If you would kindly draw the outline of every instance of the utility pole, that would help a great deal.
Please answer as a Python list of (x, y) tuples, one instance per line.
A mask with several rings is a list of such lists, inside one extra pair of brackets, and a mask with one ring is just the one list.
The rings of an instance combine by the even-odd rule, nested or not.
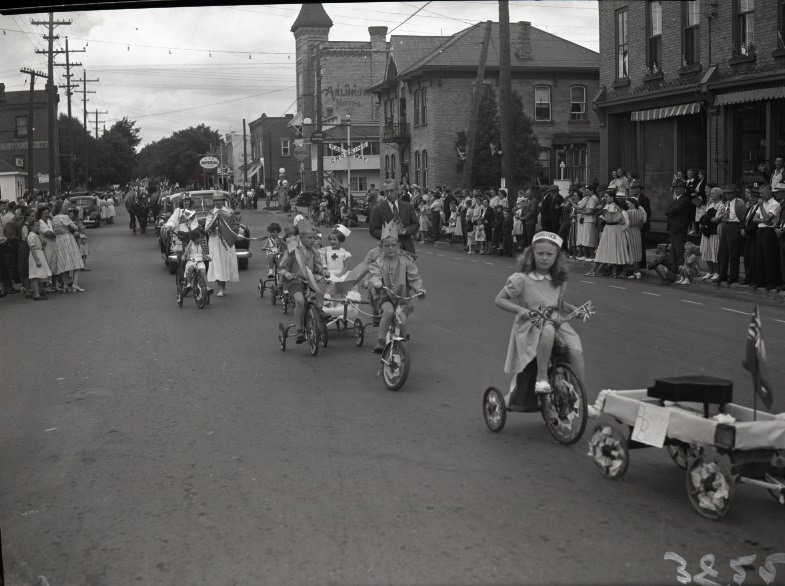
[(243, 192), (245, 192), (247, 185), (248, 180), (247, 173), (248, 168), (247, 151), (247, 145), (246, 124), (246, 120), (244, 117), (243, 122), (243, 159), (244, 163), (243, 168), (244, 177), (243, 186)]
[[(69, 38), (66, 36), (66, 47), (65, 51), (66, 63), (62, 64), (54, 63), (53, 66), (58, 67), (66, 67), (66, 86), (60, 85), (58, 87), (67, 89), (67, 104), (69, 125), (68, 134), (68, 150), (70, 183), (74, 185), (75, 181), (74, 161), (75, 157), (73, 143), (73, 135), (72, 112), (71, 98), (73, 94), (71, 80), (73, 76), (71, 72), (72, 67), (82, 66), (82, 63), (70, 63), (70, 53), (75, 52), (85, 52), (85, 49), (77, 50), (69, 50)], [(78, 83), (73, 86), (78, 88)]]
[[(108, 114), (108, 111), (100, 111), (96, 109), (95, 112), (95, 139), (98, 140), (98, 127), (99, 123), (98, 116), (100, 114)], [(105, 123), (105, 121), (100, 121), (101, 123)]]
[(467, 189), (471, 189), (473, 180), (472, 173), (472, 167), (478, 122), (480, 100), (482, 92), (488, 49), (492, 26), (492, 21), (486, 21), (486, 27), (476, 79), (474, 83), (472, 99), (472, 106), (465, 158), (464, 169), (464, 184)]
[(94, 91), (87, 91), (87, 83), (99, 82), (101, 79), (87, 79), (86, 70), (83, 70), (82, 90), (74, 92), (83, 94), (83, 139), (84, 161), (85, 184), (85, 188), (87, 188), (89, 180), (88, 140), (89, 132), (87, 128), (87, 110), (86, 106), (88, 99), (86, 94), (97, 93)]
[(56, 126), (57, 125), (56, 88), (54, 81), (53, 66), (53, 60), (55, 53), (60, 53), (64, 51), (54, 51), (53, 42), (60, 37), (53, 34), (56, 26), (65, 25), (70, 25), (72, 21), (55, 21), (52, 12), (50, 12), (48, 21), (30, 21), (34, 25), (43, 25), (48, 26), (48, 35), (43, 36), (48, 42), (48, 51), (36, 50), (36, 53), (48, 53), (48, 76), (46, 88), (47, 92), (48, 115), (49, 167), (49, 191), (51, 195), (58, 195), (58, 150)]
[(34, 93), (35, 77), (39, 77), (46, 78), (46, 74), (26, 68), (22, 68), (20, 72), (30, 75), (29, 111), (28, 114), (28, 127), (27, 131), (28, 135), (27, 156), (28, 189), (30, 194), (33, 195), (34, 181), (33, 137), (34, 129)]
[[(322, 137), (322, 97), (321, 84), (322, 80), (321, 61), (321, 43), (317, 43), (316, 48), (316, 130)], [(324, 180), (323, 157), (323, 141), (317, 142), (317, 184), (316, 189), (318, 193), (321, 193)]]
[(500, 116), (502, 160), (502, 178), (504, 178), (507, 191), (508, 207), (512, 210), (515, 202), (514, 151), (512, 100), (511, 67), (510, 42), (509, 9), (508, 0), (499, 0), (499, 22), (500, 78)]

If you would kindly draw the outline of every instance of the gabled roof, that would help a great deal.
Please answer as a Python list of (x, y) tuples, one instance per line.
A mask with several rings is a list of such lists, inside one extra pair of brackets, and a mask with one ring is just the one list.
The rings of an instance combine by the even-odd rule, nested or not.
[[(403, 79), (420, 70), (477, 69), (481, 54), (486, 22), (480, 22), (449, 37), (397, 36), (391, 37), (389, 54), (394, 60), (397, 67), (397, 78)], [(599, 71), (599, 53), (542, 30), (523, 23), (510, 23), (511, 64), (513, 69), (537, 69), (550, 70), (563, 68), (595, 70)], [(486, 68), (491, 69), (499, 68), (499, 23), (493, 22), (491, 26), (491, 40), (487, 57)], [(527, 28), (531, 58), (524, 58), (522, 49), (523, 39)], [(385, 82), (393, 79), (386, 75)]]
[(321, 3), (306, 3), (302, 5), (301, 10), (290, 31), (293, 32), (302, 27), (312, 27), (331, 28), (333, 23)]
[(0, 159), (0, 173), (15, 173), (24, 175), (26, 172), (20, 169), (13, 166), (9, 163), (5, 161)]

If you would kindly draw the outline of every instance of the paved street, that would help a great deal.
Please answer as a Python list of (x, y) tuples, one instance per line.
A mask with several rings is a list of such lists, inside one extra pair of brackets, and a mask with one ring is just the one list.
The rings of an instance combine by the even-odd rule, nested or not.
[[(80, 281), (86, 293), (52, 296), (43, 304), (12, 297), (0, 301), (0, 438), (0, 526), (7, 583), (12, 585), (233, 584), (677, 584), (677, 564), (662, 558), (669, 550), (686, 559), (688, 573), (698, 575), (702, 556), (714, 553), (719, 584), (732, 582), (731, 557), (758, 554), (744, 584), (763, 584), (756, 570), (768, 554), (785, 551), (782, 528), (785, 512), (764, 490), (738, 485), (730, 514), (720, 523), (701, 518), (688, 503), (684, 474), (661, 449), (633, 451), (629, 472), (617, 482), (605, 479), (586, 454), (592, 419), (583, 440), (568, 448), (554, 442), (538, 414), (511, 413), (501, 434), (489, 432), (481, 414), (482, 391), (489, 385), (508, 386), (502, 368), (512, 318), (492, 302), (512, 270), (513, 259), (471, 255), (447, 246), (418, 246), (427, 299), (417, 304), (411, 322), (413, 364), (408, 381), (399, 393), (385, 391), (369, 341), (358, 350), (350, 334), (334, 334), (315, 359), (293, 342), (283, 354), (276, 339), (278, 323), (291, 321), (254, 288), (267, 269), (258, 243), (252, 243), (250, 269), (202, 311), (190, 299), (178, 310), (173, 279), (163, 265), (154, 235), (132, 237), (121, 205), (117, 224), (90, 231), (90, 271)], [(733, 379), (736, 403), (752, 405), (750, 375), (741, 367), (751, 302), (659, 284), (652, 278), (636, 281), (584, 278), (575, 268), (567, 291), (570, 302), (595, 301), (597, 316), (575, 326), (583, 340), (590, 400), (602, 389), (643, 389), (657, 377), (703, 373)], [(776, 393), (774, 411), (784, 410), (785, 307), (762, 303), (763, 329)], [(354, 230), (346, 245), (357, 263), (374, 243), (363, 226)], [(248, 210), (243, 215), (254, 236), (261, 236), (274, 214)]]

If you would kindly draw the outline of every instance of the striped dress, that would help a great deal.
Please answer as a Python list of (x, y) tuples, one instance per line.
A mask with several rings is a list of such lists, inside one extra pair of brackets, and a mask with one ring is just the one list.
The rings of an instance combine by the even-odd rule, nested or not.
[[(701, 258), (707, 262), (718, 262), (719, 239), (719, 235), (716, 233), (710, 236), (702, 235), (700, 245)], [(719, 217), (724, 214), (726, 206), (721, 200), (716, 200), (718, 201), (711, 202), (706, 206), (706, 210), (715, 209), (716, 211), (715, 217)]]
[(641, 229), (646, 220), (646, 213), (644, 209), (640, 207), (636, 209), (631, 208), (626, 213), (628, 221), (628, 226), (625, 234), (630, 255), (632, 262), (639, 262), (643, 260), (643, 255), (641, 233)]
[(60, 274), (74, 270), (80, 270), (84, 267), (79, 246), (68, 227), (72, 227), (76, 228), (76, 224), (65, 214), (57, 214), (52, 220), (52, 227), (55, 234), (55, 251), (50, 268), (53, 274)]

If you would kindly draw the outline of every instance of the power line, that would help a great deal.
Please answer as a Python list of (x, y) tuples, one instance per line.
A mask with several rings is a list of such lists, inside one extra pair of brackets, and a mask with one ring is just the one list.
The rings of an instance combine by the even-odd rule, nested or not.
[(391, 34), (412, 18), (418, 13), (431, 3), (431, 0), (427, 1), (422, 7), (418, 8), (415, 12), (391, 30), (388, 34), (392, 35)]

